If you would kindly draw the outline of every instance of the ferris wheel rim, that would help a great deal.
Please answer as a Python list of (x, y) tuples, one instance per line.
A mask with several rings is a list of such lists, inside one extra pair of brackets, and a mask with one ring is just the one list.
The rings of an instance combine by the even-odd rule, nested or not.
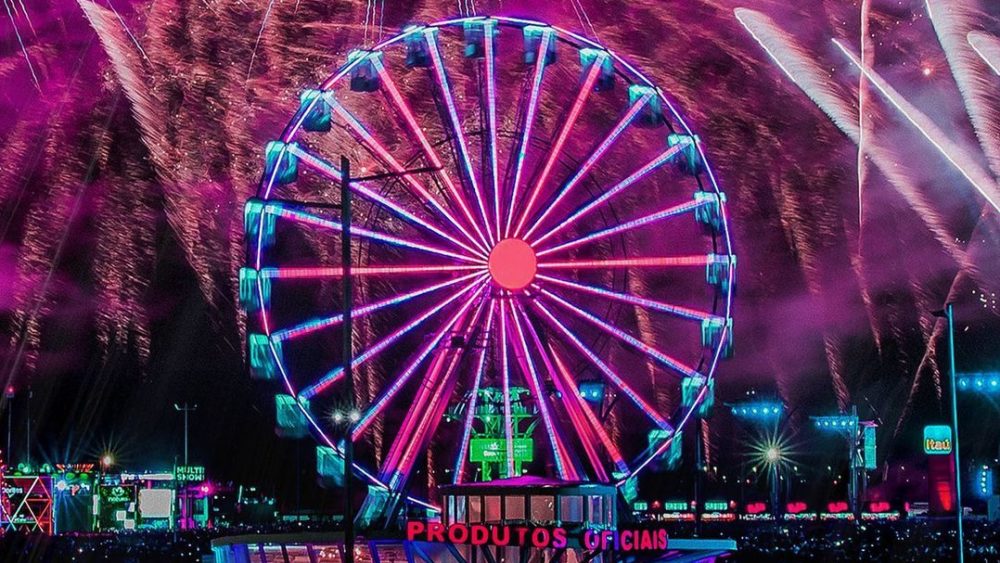
[[(675, 122), (689, 135), (694, 135), (687, 122), (662, 90), (624, 59), (606, 47), (570, 31), (538, 21), (496, 16), (476, 16), (441, 21), (423, 26), (413, 26), (367, 50), (371, 52), (379, 52), (403, 40), (410, 35), (429, 28), (438, 29), (474, 21), (494, 20), (500, 24), (520, 28), (531, 25), (555, 30), (557, 39), (571, 43), (576, 49), (585, 48), (601, 49), (630, 72), (632, 78), (654, 89), (659, 97), (669, 109)], [(303, 107), (289, 123), (280, 138), (286, 143), (291, 143), (299, 134), (305, 118), (312, 105)], [(326, 90), (343, 78), (364, 59), (357, 58), (343, 65), (323, 82), (320, 88)], [(720, 231), (727, 256), (734, 256), (726, 205), (719, 205), (722, 218)], [(320, 440), (336, 450), (340, 451), (311, 413), (300, 406), (314, 432)], [(294, 397), (298, 392), (272, 343), (269, 348), (280, 371), (285, 388)], [(701, 144), (696, 142), (695, 148), (701, 156), (711, 190), (718, 194), (722, 193)], [(722, 354), (722, 346), (716, 346), (704, 374), (707, 379), (713, 379)], [(276, 176), (276, 172), (262, 179), (259, 194), (265, 202), (270, 199)], [(669, 442), (665, 442), (659, 451), (652, 453), (629, 473), (629, 477), (637, 475), (666, 448)], [(261, 238), (264, 234), (260, 231), (255, 249), (254, 265), (258, 269), (263, 268)], [(354, 469), (376, 484), (390, 488), (361, 465), (356, 463)], [(724, 319), (732, 319), (732, 292), (726, 291), (724, 301)], [(688, 409), (677, 428), (683, 428), (694, 412), (703, 395), (704, 390), (692, 407)], [(433, 505), (415, 497), (406, 495), (409, 500), (431, 509), (437, 509)], [(257, 289), (259, 301), (264, 302), (263, 287), (258, 280)], [(265, 317), (265, 334), (272, 334)], [(626, 479), (622, 479), (614, 484), (621, 485)], [(731, 283), (733, 274), (732, 270), (728, 273)], [(723, 339), (728, 329), (723, 328)]]

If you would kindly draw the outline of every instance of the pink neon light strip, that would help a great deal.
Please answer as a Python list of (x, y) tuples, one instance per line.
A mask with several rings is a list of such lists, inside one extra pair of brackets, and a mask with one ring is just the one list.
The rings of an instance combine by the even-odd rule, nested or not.
[[(532, 244), (537, 245), (552, 236), (619, 193), (631, 186), (679, 154), (684, 145), (680, 144), (672, 147), (660, 154), (636, 172), (610, 189), (603, 191), (600, 196), (571, 214), (568, 218), (562, 221), (547, 233), (535, 240)], [(551, 211), (552, 207), (548, 207), (547, 211)]]
[(617, 446), (607, 433), (599, 419), (581, 396), (578, 388), (563, 361), (554, 348), (550, 345), (549, 350), (555, 363), (556, 369), (560, 373), (568, 388), (571, 395), (576, 398), (580, 408), (616, 466), (619, 473), (628, 474), (628, 466)]
[(546, 249), (537, 253), (538, 257), (569, 249), (590, 242), (628, 231), (642, 226), (691, 211), (706, 204), (706, 201), (696, 201), (692, 201), (650, 214), (646, 216), (595, 232), (557, 246)]
[(393, 101), (397, 109), (408, 125), (411, 133), (417, 138), (426, 156), (434, 167), (442, 168), (438, 174), (452, 198), (459, 208), (465, 218), (475, 231), (479, 238), (479, 248), (485, 252), (488, 248), (488, 243), (479, 225), (478, 221), (474, 219), (465, 197), (457, 187), (434, 148), (430, 143), (413, 114), (410, 108), (382, 63), (380, 57), (371, 57), (382, 82)]
[[(370, 189), (360, 182), (351, 182), (351, 189), (371, 200), (389, 209), (405, 220), (421, 227), (454, 244), (468, 251), (473, 255), (485, 256), (484, 248), (474, 249), (444, 231), (411, 213), (395, 203)], [(342, 177), (340, 171), (330, 163), (316, 155), (300, 147), (296, 144), (290, 145), (288, 151), (299, 157), (302, 162), (312, 169), (335, 182), (340, 182)]]
[[(457, 484), (462, 482), (464, 478), (465, 466), (471, 434), (478, 398), (478, 392), (480, 388), (485, 367), (486, 357), (488, 346), (481, 346), (479, 353), (471, 393), (463, 426), (463, 433), (459, 453), (456, 459), (453, 476), (453, 483)], [(483, 339), (487, 340), (492, 333), (495, 314), (495, 310), (491, 300), (487, 306), (488, 314)]]
[[(357, 308), (353, 312), (354, 318), (361, 318), (387, 307), (402, 303), (419, 296), (450, 287), (479, 276), (477, 272), (462, 277), (428, 286)], [(339, 325), (343, 319), (343, 314), (339, 314), (308, 321), (287, 329), (275, 331), (271, 336), (272, 340), (278, 342), (293, 339), (332, 326)]]
[(557, 391), (561, 394), (562, 402), (572, 422), (572, 427), (576, 432), (599, 482), (609, 482), (608, 476), (594, 446), (592, 438), (592, 429), (578, 409), (578, 402), (580, 398), (575, 391), (571, 391), (558, 376), (535, 330), (520, 304), (515, 304), (514, 315), (517, 322), (523, 350), (526, 359), (530, 360), (530, 353), (521, 326), (525, 326), (548, 374), (550, 379), (556, 386)]
[[(370, 425), (374, 419), (394, 397), (416, 371), (418, 367), (433, 351), (443, 338), (477, 300), (467, 298), (459, 309), (434, 335), (407, 367), (366, 411), (352, 431), (352, 439), (357, 440)], [(474, 288), (481, 289), (484, 284), (480, 281), (459, 293), (456, 298), (465, 294)]]
[(501, 205), (503, 199), (500, 192), (496, 137), (497, 124), (496, 109), (496, 84), (493, 37), (494, 35), (496, 22), (492, 20), (485, 20), (484, 26), (486, 74), (487, 78), (487, 112), (489, 135), (489, 142), (491, 177), (493, 187), (494, 203), (494, 212), (497, 238), (501, 239)]
[(380, 157), (392, 171), (400, 174), (403, 179), (422, 199), (428, 203), (470, 242), (475, 244), (476, 240), (438, 200), (429, 193), (423, 185), (410, 174), (405, 174), (406, 168), (394, 158), (389, 150), (383, 146), (371, 135), (360, 121), (337, 101), (333, 96), (328, 94), (326, 98), (331, 107), (345, 120), (361, 141)]
[(707, 255), (690, 255), (692, 256), (657, 257), (622, 259), (592, 260), (583, 260), (556, 262), (545, 262), (538, 264), (538, 269), (600, 269), (654, 267), (674, 267), (705, 266), (708, 261)]
[[(456, 382), (454, 376), (462, 358), (463, 352), (461, 349), (453, 353), (440, 384), (436, 385), (436, 391), (429, 387), (422, 387), (421, 391), (430, 399), (430, 405), (422, 406), (426, 399), (422, 401), (418, 400), (407, 416), (419, 422), (415, 439), (407, 440), (403, 443), (403, 454), (399, 464), (399, 469), (403, 476), (409, 476), (419, 451), (423, 450), (429, 434), (433, 433), (436, 427), (440, 422), (447, 406)], [(471, 337), (474, 329), (478, 324), (484, 306), (480, 305), (475, 311), (463, 335), (466, 341)]]
[(509, 237), (513, 220), (515, 206), (518, 201), (518, 191), (520, 187), (524, 163), (532, 129), (534, 124), (543, 77), (546, 66), (545, 59), (553, 32), (546, 28), (542, 33), (542, 38), (536, 58), (536, 66), (533, 80), (521, 138), (518, 150), (513, 181), (511, 203), (507, 216), (504, 232), (504, 238)]
[(435, 34), (433, 30), (427, 29), (425, 33), (430, 53), (432, 55), (434, 74), (447, 108), (452, 127), (452, 131), (456, 138), (460, 157), (471, 185), (491, 246), (497, 242), (489, 228), (488, 214), (485, 207), (484, 197), (480, 189), (474, 168), (469, 158), (467, 146), (463, 131), (451, 90)]
[(519, 319), (512, 306), (512, 314), (514, 330), (523, 353), (523, 361), (527, 370), (525, 379), (534, 396), (548, 435), (549, 440), (555, 454), (557, 472), (561, 479), (575, 481), (580, 480), (579, 474), (566, 447), (563, 437), (554, 425), (545, 397), (542, 391), (537, 372), (528, 349)]
[(540, 274), (538, 278), (555, 284), (588, 294), (601, 296), (613, 300), (639, 306), (693, 320), (701, 321), (713, 317), (709, 313), (689, 308), (669, 304), (632, 295), (611, 291), (603, 288), (581, 284), (562, 279)]
[(499, 302), (500, 314), (501, 358), (503, 403), (503, 410), (507, 459), (508, 477), (516, 477), (514, 470), (514, 457), (512, 411), (510, 392), (510, 372), (508, 348), (508, 336), (506, 304), (506, 299), (501, 298)]
[[(352, 226), (351, 231), (354, 235), (408, 248), (451, 258), (464, 262), (480, 264), (486, 263), (483, 259), (455, 253), (438, 247), (408, 241), (404, 239), (358, 226)], [(264, 206), (266, 211), (280, 217), (323, 228), (339, 231), (343, 228), (338, 221), (328, 219), (303, 211), (287, 208), (279, 204), (269, 204)]]
[[(483, 283), (477, 280), (428, 310), (374, 345), (352, 360), (352, 367), (356, 367), (385, 350), (395, 342), (433, 316), (445, 307), (470, 291), (478, 284)], [(310, 399), (328, 388), (343, 376), (343, 366), (338, 366), (320, 378), (317, 382), (302, 390), (299, 394), (302, 398)]]
[[(448, 273), (477, 270), (484, 270), (485, 266), (465, 265), (416, 265), (412, 266), (378, 266), (352, 267), (351, 271), (353, 276), (387, 276), (409, 274)], [(275, 279), (307, 279), (338, 278), (343, 275), (343, 267), (282, 267), (278, 268), (268, 267), (260, 270), (260, 275), (266, 278)]]
[(626, 332), (609, 324), (592, 314), (576, 306), (548, 290), (542, 288), (541, 293), (575, 314), (593, 324), (607, 333), (631, 345), (660, 363), (685, 376), (694, 377), (702, 376), (697, 371), (651, 346), (637, 339)]
[(542, 213), (539, 217), (523, 236), (528, 239), (554, 209), (583, 178), (629, 126), (637, 115), (647, 104), (652, 97), (652, 93), (646, 93), (633, 104), (612, 130), (573, 176), (561, 189), (551, 203), (545, 206)]
[(646, 402), (616, 374), (592, 351), (585, 345), (545, 307), (537, 301), (533, 301), (532, 305), (554, 326), (585, 356), (589, 359), (614, 386), (625, 395), (659, 427), (663, 429), (671, 429), (669, 422), (662, 418), (654, 408)]
[(517, 237), (530, 217), (535, 203), (539, 196), (544, 185), (556, 162), (569, 133), (579, 116), (584, 104), (593, 88), (601, 69), (601, 64), (607, 55), (603, 50), (592, 64), (583, 85), (576, 98), (569, 114), (561, 130), (538, 179), (514, 232)]

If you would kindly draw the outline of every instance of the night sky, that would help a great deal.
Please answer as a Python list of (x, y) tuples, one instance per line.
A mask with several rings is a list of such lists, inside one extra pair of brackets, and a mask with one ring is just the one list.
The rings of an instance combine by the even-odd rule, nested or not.
[[(414, 21), (433, 21), (465, 12), (465, 2), (391, 2), (366, 26), (367, 2), (303, 0), (34, 1), (5, 1), (9, 9), (0, 38), (0, 239), (0, 377), (14, 387), (14, 460), (24, 460), (30, 388), (32, 458), (56, 462), (92, 459), (110, 449), (128, 469), (170, 467), (181, 452), (182, 420), (173, 403), (193, 403), (191, 457), (218, 479), (261, 485), (291, 506), (297, 476), (311, 484), (312, 442), (275, 438), (272, 389), (249, 379), (245, 357), (245, 318), (236, 306), (238, 269), (244, 262), (242, 202), (257, 191), (264, 143), (279, 133), (296, 107), (298, 90), (332, 73), (350, 49)], [(933, 26), (923, 1), (786, 2), (582, 0), (583, 19), (570, 2), (550, 2), (478, 1), (476, 11), (543, 19), (594, 37), (643, 68), (673, 97), (700, 135), (730, 203), (739, 263), (734, 357), (719, 369), (719, 401), (736, 401), (751, 389), (782, 398), (791, 413), (788, 430), (798, 444), (822, 443), (802, 460), (821, 467), (837, 457), (809, 430), (808, 417), (857, 403), (862, 416), (882, 419), (879, 447), (901, 463), (916, 456), (922, 424), (945, 419), (946, 333), (931, 312), (950, 299), (956, 303), (959, 371), (1000, 370), (1000, 216), (962, 175), (871, 86), (862, 86), (863, 119), (858, 119), (859, 75), (830, 39), (839, 39), (855, 54), (865, 49), (867, 63), (945, 134), (963, 166), (983, 170), (994, 194), (1000, 172), (1000, 79), (967, 46), (946, 40), (976, 29), (1000, 35), (1000, 7), (989, 1), (931, 2), (952, 9)], [(797, 46), (779, 53), (798, 78), (812, 72), (821, 79), (820, 109), (768, 56), (733, 14), (740, 6), (755, 9)], [(723, 413), (710, 422), (711, 462), (725, 468), (739, 465), (733, 421)], [(963, 439), (972, 458), (997, 454), (988, 424), (970, 424)], [(979, 396), (960, 399), (962, 410), (996, 421), (1000, 407)], [(857, 144), (842, 129), (862, 130), (866, 149), (859, 166)], [(321, 494), (304, 504), (324, 505)]]

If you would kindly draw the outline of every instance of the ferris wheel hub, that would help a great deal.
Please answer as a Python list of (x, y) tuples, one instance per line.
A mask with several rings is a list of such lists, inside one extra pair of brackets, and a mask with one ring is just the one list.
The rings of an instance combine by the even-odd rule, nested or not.
[(491, 251), (488, 260), (488, 269), (494, 283), (504, 289), (512, 291), (518, 291), (528, 286), (534, 279), (537, 272), (537, 257), (533, 248), (524, 240), (517, 238), (508, 238), (498, 242)]

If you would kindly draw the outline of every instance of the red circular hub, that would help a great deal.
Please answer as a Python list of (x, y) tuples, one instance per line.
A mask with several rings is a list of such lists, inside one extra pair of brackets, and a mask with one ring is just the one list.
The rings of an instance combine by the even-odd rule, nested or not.
[(537, 260), (535, 252), (528, 243), (520, 239), (511, 238), (500, 241), (490, 252), (488, 263), (489, 272), (493, 280), (498, 286), (511, 291), (521, 290), (533, 281), (537, 270)]

